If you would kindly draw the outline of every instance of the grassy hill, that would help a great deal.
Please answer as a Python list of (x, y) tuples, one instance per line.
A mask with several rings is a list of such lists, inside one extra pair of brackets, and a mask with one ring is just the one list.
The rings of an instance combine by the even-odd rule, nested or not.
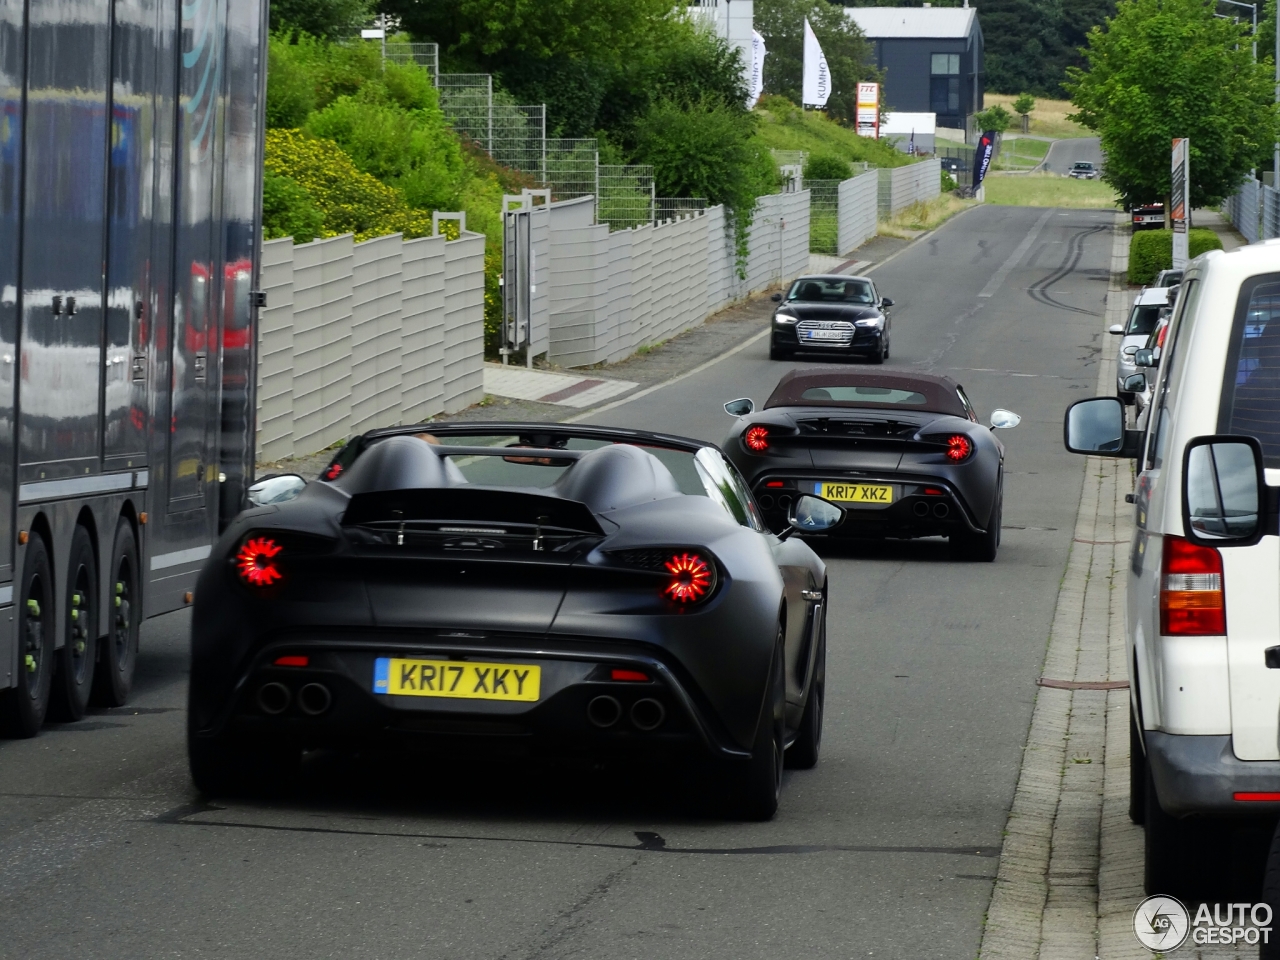
[[(1076, 108), (1070, 101), (1036, 98), (1035, 107), (1030, 115), (1029, 134), (1061, 139), (1096, 136), (1093, 132), (1082, 126), (1067, 119), (1068, 114), (1075, 112)], [(1021, 118), (1014, 111), (1012, 105), (1017, 96), (987, 92), (984, 95), (984, 105), (987, 110), (998, 103), (1014, 115), (1014, 123), (1009, 133), (1021, 133)]]
[(904, 165), (911, 161), (909, 157), (885, 143), (860, 136), (853, 131), (827, 119), (820, 111), (803, 111), (781, 96), (764, 96), (754, 111), (760, 121), (757, 136), (770, 148), (784, 150), (803, 150), (813, 154), (832, 154), (852, 162), (868, 162), (875, 166), (890, 167)]

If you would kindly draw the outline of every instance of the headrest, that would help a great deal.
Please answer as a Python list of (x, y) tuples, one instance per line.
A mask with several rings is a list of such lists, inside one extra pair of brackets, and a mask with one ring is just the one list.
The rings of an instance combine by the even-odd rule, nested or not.
[(446, 487), (465, 482), (459, 470), (444, 457), (438, 456), (433, 445), (419, 438), (410, 436), (392, 436), (373, 444), (333, 483), (351, 494), (393, 490)]
[(679, 487), (667, 467), (653, 455), (638, 447), (627, 444), (613, 444), (593, 451), (582, 457), (557, 480), (553, 487), (558, 496), (585, 503), (596, 514), (646, 502), (680, 495)]

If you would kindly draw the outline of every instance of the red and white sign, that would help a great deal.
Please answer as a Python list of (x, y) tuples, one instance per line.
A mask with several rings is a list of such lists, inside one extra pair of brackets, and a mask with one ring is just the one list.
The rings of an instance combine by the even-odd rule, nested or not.
[(880, 122), (880, 91), (878, 83), (861, 81), (858, 85), (856, 111), (856, 128), (857, 134), (878, 139)]

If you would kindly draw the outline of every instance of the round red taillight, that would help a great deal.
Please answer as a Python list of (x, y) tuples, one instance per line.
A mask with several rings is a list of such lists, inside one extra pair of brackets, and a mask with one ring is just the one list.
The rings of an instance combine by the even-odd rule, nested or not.
[(680, 603), (691, 603), (699, 601), (708, 594), (712, 586), (713, 570), (709, 563), (702, 557), (695, 553), (674, 554), (665, 564), (665, 568), (670, 575), (670, 579), (663, 592), (671, 599)]
[(269, 537), (262, 536), (249, 539), (240, 548), (235, 558), (237, 572), (243, 581), (252, 587), (263, 588), (273, 586), (283, 580), (283, 573), (275, 558), (282, 552), (282, 547)]
[(744, 440), (748, 448), (755, 452), (765, 451), (768, 447), (768, 429), (763, 426), (753, 426), (748, 429), (744, 436)]
[(973, 448), (972, 442), (966, 437), (962, 435), (954, 435), (947, 438), (947, 446), (946, 455), (948, 459), (957, 462), (967, 459), (972, 452)]

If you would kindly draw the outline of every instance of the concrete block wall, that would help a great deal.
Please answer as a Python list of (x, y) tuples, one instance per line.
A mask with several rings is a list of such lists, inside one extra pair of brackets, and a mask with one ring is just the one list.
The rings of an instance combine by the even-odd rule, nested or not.
[(914, 203), (928, 200), (938, 196), (941, 191), (941, 168), (939, 159), (935, 158), (896, 168), (883, 168), (879, 169), (879, 217), (886, 219)]
[(837, 251), (842, 254), (854, 250), (876, 234), (878, 218), (878, 198), (879, 170), (871, 170), (840, 183), (838, 189), (837, 225), (838, 231)]
[(643, 345), (660, 342), (703, 321), (707, 315), (736, 300), (806, 272), (808, 265), (809, 193), (803, 192), (762, 197), (749, 232), (749, 252), (743, 277), (739, 276), (732, 233), (727, 233), (725, 209), (717, 205), (695, 216), (609, 233), (607, 226), (592, 224), (584, 215), (591, 197), (550, 205), (548, 221), (550, 359), (569, 367), (622, 360)]
[(296, 245), (289, 239), (265, 242), (262, 253), (262, 285), (269, 303), (259, 314), (258, 410), (257, 455), (263, 461), (306, 455), (371, 428), (419, 421), (471, 405), (483, 398), (483, 235), (465, 232), (456, 242), (434, 237), (405, 241), (397, 234), (356, 244), (350, 235)]

